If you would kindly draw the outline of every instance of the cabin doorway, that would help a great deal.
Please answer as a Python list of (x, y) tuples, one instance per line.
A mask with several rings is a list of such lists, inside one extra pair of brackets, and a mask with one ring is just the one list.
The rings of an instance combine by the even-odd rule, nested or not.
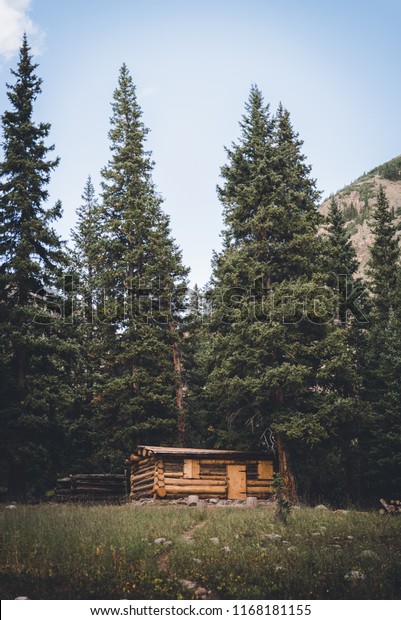
[(227, 478), (228, 484), (227, 495), (228, 499), (246, 499), (246, 469), (245, 465), (227, 465)]

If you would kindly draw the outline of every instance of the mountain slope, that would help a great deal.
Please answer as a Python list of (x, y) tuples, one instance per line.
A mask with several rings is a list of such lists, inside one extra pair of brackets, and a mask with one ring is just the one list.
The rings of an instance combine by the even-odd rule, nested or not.
[[(346, 187), (338, 191), (335, 195), (339, 205), (343, 210), (360, 263), (359, 273), (363, 274), (369, 255), (369, 248), (373, 240), (372, 234), (369, 227), (369, 222), (377, 191), (381, 184), (384, 188), (389, 202), (394, 211), (396, 221), (401, 224), (401, 155), (368, 172)], [(323, 202), (320, 208), (323, 215), (327, 215), (331, 198)]]

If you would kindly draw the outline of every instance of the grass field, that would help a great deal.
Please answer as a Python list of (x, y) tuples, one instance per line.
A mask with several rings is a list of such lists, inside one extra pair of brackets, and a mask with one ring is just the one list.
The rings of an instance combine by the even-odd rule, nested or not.
[[(223, 507), (217, 508), (102, 506), (92, 507), (45, 505), (41, 506), (19, 506), (14, 510), (1, 509), (1, 548), (0, 595), (3, 600), (25, 595), (33, 599), (186, 599), (201, 597), (231, 599), (398, 599), (401, 595), (401, 519), (370, 513), (337, 513), (307, 509), (296, 509), (286, 525), (277, 522), (272, 508), (243, 509)], [(181, 583), (182, 578), (193, 582), (192, 590)], [(155, 544), (156, 538), (165, 538), (167, 543)]]

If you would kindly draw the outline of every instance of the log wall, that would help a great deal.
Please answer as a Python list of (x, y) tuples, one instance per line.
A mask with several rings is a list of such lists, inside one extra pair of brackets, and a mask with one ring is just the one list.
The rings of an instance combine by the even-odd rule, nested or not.
[(245, 460), (229, 458), (224, 459), (208, 458), (186, 458), (182, 456), (161, 455), (150, 456), (148, 452), (138, 457), (131, 458), (131, 491), (130, 495), (132, 499), (139, 499), (143, 497), (168, 498), (179, 498), (194, 494), (202, 498), (228, 498), (228, 484), (227, 465), (241, 465), (246, 472), (246, 484), (243, 495), (265, 498), (271, 494), (271, 485), (273, 473), (273, 462), (254, 459)]
[(131, 466), (130, 489), (130, 497), (133, 499), (139, 499), (142, 497), (146, 497), (153, 496), (154, 492), (155, 479), (156, 475), (156, 460), (152, 457), (141, 458), (139, 461), (133, 461)]

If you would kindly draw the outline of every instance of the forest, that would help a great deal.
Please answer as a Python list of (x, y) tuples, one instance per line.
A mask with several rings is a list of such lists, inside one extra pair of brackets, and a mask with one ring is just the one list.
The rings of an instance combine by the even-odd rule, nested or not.
[(0, 165), (0, 398), (1, 418), (0, 483), (2, 496), (12, 500), (35, 501), (49, 499), (58, 477), (72, 473), (122, 473), (126, 458), (138, 444), (267, 451), (287, 481), (290, 498), (307, 503), (325, 501), (334, 506), (375, 506), (380, 497), (399, 498), (401, 483), (401, 279), (398, 231), (383, 187), (378, 191), (370, 223), (374, 239), (364, 278), (357, 276), (358, 262), (341, 207), (333, 197), (327, 219), (319, 212), (320, 195), (288, 111), (281, 105), (273, 112), (256, 85), (251, 86), (237, 136), (227, 148), (218, 193), (223, 215), (222, 248), (213, 255), (210, 282), (203, 288), (189, 286), (189, 267), (185, 267), (152, 175), (154, 166), (133, 79), (126, 64), (121, 66), (112, 100), (109, 132), (110, 157), (101, 172), (102, 181), (99, 196), (89, 176), (76, 209), (76, 224), (68, 241), (61, 239), (53, 225), (62, 218), (62, 203), (49, 204), (49, 181), (60, 161), (52, 144), (50, 123), (35, 121), (35, 101), (42, 93), (42, 82), (25, 36), (7, 93), (10, 108), (2, 113), (2, 151)]

